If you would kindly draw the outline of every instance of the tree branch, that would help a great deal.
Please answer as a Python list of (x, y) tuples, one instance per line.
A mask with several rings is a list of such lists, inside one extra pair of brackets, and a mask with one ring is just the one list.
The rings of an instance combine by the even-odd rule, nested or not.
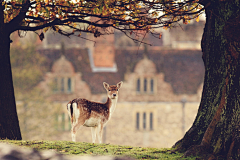
[(25, 17), (26, 16), (26, 12), (27, 12), (30, 6), (30, 0), (25, 0), (25, 2), (23, 4), (19, 14), (8, 23), (7, 26), (9, 28), (10, 32), (11, 33), (16, 30), (17, 30), (16, 28), (20, 26), (20, 24)]

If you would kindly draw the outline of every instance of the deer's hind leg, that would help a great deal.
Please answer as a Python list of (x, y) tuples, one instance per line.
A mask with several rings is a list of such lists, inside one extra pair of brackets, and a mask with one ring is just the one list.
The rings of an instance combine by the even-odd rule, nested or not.
[(72, 125), (71, 133), (72, 137), (72, 141), (76, 142), (76, 136), (77, 132), (82, 125), (83, 127), (84, 122), (85, 124), (85, 119), (80, 117), (81, 116), (80, 111), (79, 107), (78, 109), (77, 107), (77, 103), (73, 103), (72, 106), (73, 104), (73, 111), (74, 117), (73, 115), (74, 119)]
[(84, 121), (79, 121), (77, 122), (72, 126), (71, 133), (72, 137), (72, 141), (76, 142), (76, 136), (77, 132), (82, 125), (83, 127)]

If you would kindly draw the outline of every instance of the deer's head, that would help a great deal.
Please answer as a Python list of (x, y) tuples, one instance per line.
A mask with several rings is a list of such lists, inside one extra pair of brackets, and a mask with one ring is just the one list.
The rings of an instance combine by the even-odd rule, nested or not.
[(104, 88), (107, 90), (108, 97), (111, 99), (117, 99), (118, 97), (118, 92), (121, 87), (123, 83), (122, 81), (118, 83), (116, 84), (118, 85), (109, 85), (108, 83), (104, 82), (103, 83)]

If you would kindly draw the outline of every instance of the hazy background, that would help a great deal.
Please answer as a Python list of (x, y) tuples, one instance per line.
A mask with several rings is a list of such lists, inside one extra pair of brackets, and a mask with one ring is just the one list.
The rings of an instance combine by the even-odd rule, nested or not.
[[(92, 35), (86, 34), (82, 34), (82, 36), (93, 41), (82, 39), (78, 37), (64, 37), (52, 32), (47, 32), (44, 39), (41, 43), (36, 33), (19, 33), (24, 38), (19, 38), (17, 33), (12, 35), (11, 54), (11, 60), (16, 101), (22, 136), (24, 140), (71, 140), (70, 128), (71, 128), (66, 106), (67, 103), (74, 98), (80, 97), (105, 103), (107, 96), (102, 84), (104, 81), (110, 84), (115, 84), (121, 81), (125, 82), (119, 92), (119, 98), (117, 107), (110, 120), (104, 130), (103, 141), (106, 143), (124, 145), (154, 147), (171, 147), (176, 141), (180, 139), (193, 123), (200, 101), (203, 82), (204, 68), (201, 56), (201, 51), (200, 44), (205, 20), (199, 22), (195, 22), (168, 30), (160, 30), (162, 33), (162, 40), (149, 35), (143, 40), (153, 46), (136, 43), (119, 32), (115, 32), (115, 34), (94, 39)], [(78, 131), (77, 141), (91, 142), (91, 137), (90, 128), (83, 127)]]

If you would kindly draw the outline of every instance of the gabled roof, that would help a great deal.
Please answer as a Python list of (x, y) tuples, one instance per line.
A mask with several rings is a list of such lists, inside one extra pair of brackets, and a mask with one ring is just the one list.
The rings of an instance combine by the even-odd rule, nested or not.
[[(204, 68), (201, 56), (202, 56), (201, 50), (177, 50), (161, 49), (161, 48), (152, 50), (149, 47), (148, 53), (144, 53), (144, 51), (144, 50), (131, 47), (130, 48), (120, 49), (116, 50), (115, 55), (115, 60), (117, 68), (117, 72), (92, 72), (89, 55), (88, 53), (89, 51), (87, 48), (83, 49), (78, 49), (74, 48), (70, 49), (66, 49), (65, 54), (66, 59), (70, 61), (73, 65), (75, 69), (75, 72), (81, 72), (83, 81), (87, 82), (91, 90), (92, 94), (106, 93), (102, 85), (104, 81), (110, 84), (115, 84), (120, 81), (124, 80), (125, 73), (129, 72), (133, 72), (136, 65), (139, 61), (143, 59), (144, 54), (156, 65), (157, 71), (159, 73), (164, 73), (166, 82), (170, 83), (172, 87), (175, 94), (193, 94), (197, 93), (198, 88), (203, 81), (204, 72)], [(50, 71), (53, 64), (56, 60), (60, 58), (62, 52), (58, 49), (40, 49), (39, 52), (47, 57), (47, 61), (48, 71)]]
[(151, 48), (144, 54), (144, 50), (118, 50), (116, 53), (116, 60), (118, 67), (119, 73), (126, 73), (127, 70), (133, 72), (136, 65), (142, 58), (143, 60), (144, 55), (147, 54), (148, 58), (153, 61), (156, 65), (157, 71), (159, 73), (164, 73), (166, 82), (170, 83), (173, 89), (175, 94), (195, 94), (203, 81), (204, 73), (204, 67), (202, 59), (202, 52), (199, 50), (175, 50), (165, 49), (151, 50)]

